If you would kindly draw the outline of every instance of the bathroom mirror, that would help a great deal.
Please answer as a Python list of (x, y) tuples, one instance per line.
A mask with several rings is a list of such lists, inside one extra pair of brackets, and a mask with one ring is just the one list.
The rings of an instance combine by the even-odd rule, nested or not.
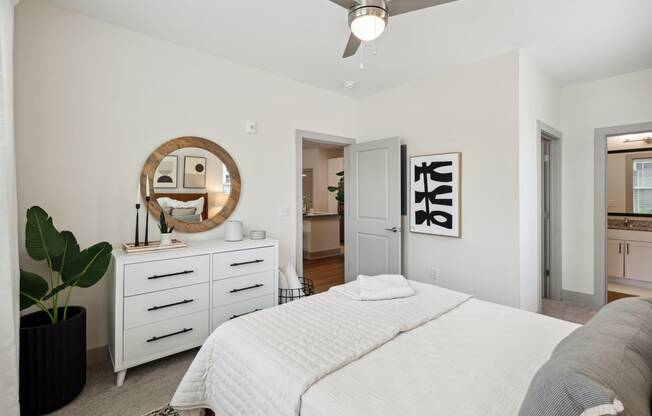
[(141, 190), (143, 201), (148, 188), (151, 196), (149, 204), (150, 214), (158, 221), (162, 209), (169, 225), (174, 225), (175, 231), (188, 232), (201, 232), (215, 227), (227, 220), (234, 210), (238, 202), (241, 190), (240, 174), (233, 158), (219, 145), (207, 139), (198, 137), (180, 137), (169, 141), (158, 147), (148, 158), (141, 173)]
[(652, 216), (652, 132), (647, 133), (608, 137), (607, 175), (607, 197), (608, 211), (610, 215), (643, 216)]

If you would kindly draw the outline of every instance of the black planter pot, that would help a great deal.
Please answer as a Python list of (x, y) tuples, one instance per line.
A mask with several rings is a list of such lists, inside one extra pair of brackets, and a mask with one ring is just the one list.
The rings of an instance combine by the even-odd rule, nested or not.
[[(41, 311), (20, 317), (20, 406), (22, 416), (40, 415), (54, 411), (72, 401), (82, 390), (86, 381), (86, 310), (82, 307), (68, 307), (67, 313), (68, 319), (55, 325), (51, 324), (47, 314)], [(63, 308), (59, 308), (59, 316), (63, 315)]]

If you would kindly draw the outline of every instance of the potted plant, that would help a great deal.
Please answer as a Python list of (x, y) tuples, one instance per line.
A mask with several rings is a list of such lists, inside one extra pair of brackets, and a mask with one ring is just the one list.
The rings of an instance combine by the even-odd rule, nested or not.
[(340, 216), (340, 222), (339, 226), (340, 230), (340, 242), (344, 243), (344, 180), (344, 171), (340, 171), (335, 174), (340, 178), (337, 186), (328, 186), (328, 192), (336, 192), (335, 198), (338, 202), (338, 213)]
[(27, 209), (27, 222), (25, 232), (25, 245), (28, 256), (37, 261), (45, 261), (47, 266), (47, 280), (35, 273), (20, 269), (20, 310), (35, 306), (41, 310), (20, 317), (20, 403), (22, 415), (39, 415), (50, 412), (67, 404), (79, 394), (85, 385), (86, 371), (86, 311), (82, 306), (69, 306), (72, 290), (77, 287), (87, 288), (98, 282), (104, 275), (110, 263), (112, 247), (108, 242), (101, 242), (81, 251), (73, 234), (69, 231), (59, 232), (55, 227), (52, 219), (41, 207), (35, 206)]
[(161, 246), (164, 246), (172, 244), (172, 233), (174, 229), (174, 226), (170, 227), (167, 225), (165, 214), (163, 210), (161, 210), (160, 215), (160, 222), (159, 227), (161, 234)]

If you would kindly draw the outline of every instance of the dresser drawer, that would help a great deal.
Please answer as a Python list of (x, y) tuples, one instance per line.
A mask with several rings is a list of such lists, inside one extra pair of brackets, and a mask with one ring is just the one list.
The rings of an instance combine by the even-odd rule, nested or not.
[(124, 302), (124, 328), (128, 329), (140, 326), (202, 311), (207, 311), (209, 308), (209, 283), (188, 286), (128, 297)]
[(274, 281), (275, 271), (268, 271), (219, 280), (213, 283), (213, 307), (218, 307), (262, 296), (268, 294), (274, 294), (275, 288)]
[(214, 268), (213, 277), (214, 280), (269, 270), (274, 270), (275, 266), (275, 251), (274, 247), (259, 248), (219, 253), (213, 255)]
[(209, 325), (208, 321), (209, 315), (208, 311), (201, 312), (126, 330), (124, 334), (124, 356), (126, 362), (136, 362), (148, 360), (148, 357), (161, 356), (200, 346), (208, 335)]
[(174, 288), (184, 286), (207, 282), (209, 281), (209, 255), (178, 258), (125, 265), (124, 280), (124, 297)]
[(252, 299), (221, 307), (213, 309), (213, 330), (224, 322), (253, 312), (274, 306), (274, 295), (267, 295), (262, 297)]

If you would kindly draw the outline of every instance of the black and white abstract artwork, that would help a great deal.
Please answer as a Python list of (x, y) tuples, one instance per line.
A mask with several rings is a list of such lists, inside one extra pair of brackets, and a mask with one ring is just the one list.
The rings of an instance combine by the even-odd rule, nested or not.
[(460, 237), (460, 175), (461, 153), (440, 154), (411, 157), (409, 166), (410, 188), (410, 232), (423, 233), (454, 237)]

